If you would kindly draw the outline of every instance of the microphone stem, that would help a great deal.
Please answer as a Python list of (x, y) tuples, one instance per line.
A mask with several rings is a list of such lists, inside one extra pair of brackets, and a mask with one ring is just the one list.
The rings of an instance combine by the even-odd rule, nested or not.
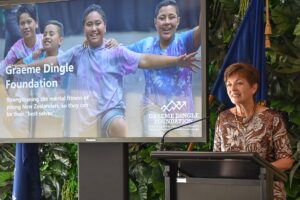
[(186, 126), (202, 121), (206, 119), (208, 119), (208, 117), (204, 118), (202, 118), (188, 123), (172, 128), (165, 132), (161, 140), (160, 146), (160, 150), (165, 150), (164, 145), (164, 141), (165, 137), (168, 133), (172, 131)]

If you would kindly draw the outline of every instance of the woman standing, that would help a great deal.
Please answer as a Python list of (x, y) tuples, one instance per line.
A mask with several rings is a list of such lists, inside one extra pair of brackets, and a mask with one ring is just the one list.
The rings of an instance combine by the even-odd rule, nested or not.
[[(259, 86), (259, 74), (256, 68), (248, 64), (240, 63), (230, 65), (225, 71), (224, 76), (225, 85), (227, 89), (227, 93), (230, 99), (235, 106), (219, 114), (216, 125), (213, 151), (232, 152), (256, 152), (263, 158), (269, 162), (275, 167), (282, 171), (290, 169), (293, 165), (292, 152), (287, 131), (285, 127), (284, 122), (280, 114), (264, 106), (260, 105), (255, 102), (255, 95)], [(274, 200), (283, 200), (287, 198), (284, 190), (284, 184), (281, 182), (274, 182)]]

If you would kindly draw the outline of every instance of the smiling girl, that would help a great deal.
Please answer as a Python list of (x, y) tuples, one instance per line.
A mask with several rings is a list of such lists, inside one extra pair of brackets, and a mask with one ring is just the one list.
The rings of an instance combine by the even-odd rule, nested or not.
[(9, 65), (15, 64), (20, 59), (24, 58), (32, 53), (36, 50), (42, 48), (42, 41), (43, 35), (41, 34), (37, 34), (37, 31), (39, 27), (38, 24), (38, 19), (37, 12), (35, 6), (34, 6), (30, 4), (28, 5), (23, 5), (19, 8), (17, 12), (17, 16), (19, 27), (20, 32), (22, 36), (23, 37), (19, 40), (12, 46), (4, 60), (0, 63), (0, 74), (3, 75), (5, 74), (5, 68)]

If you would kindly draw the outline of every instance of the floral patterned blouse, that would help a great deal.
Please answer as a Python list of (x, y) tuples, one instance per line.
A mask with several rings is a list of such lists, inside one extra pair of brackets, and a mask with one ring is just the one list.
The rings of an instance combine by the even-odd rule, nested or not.
[[(240, 116), (237, 116), (229, 110), (220, 113), (216, 123), (214, 144), (213, 151), (232, 152), (257, 152), (261, 157), (270, 162), (283, 158), (292, 158), (292, 152), (286, 128), (285, 128), (283, 120), (279, 113), (270, 109), (267, 109), (259, 113), (256, 113), (251, 119), (247, 119)], [(285, 200), (286, 196), (283, 182), (275, 182), (274, 187), (274, 200)]]

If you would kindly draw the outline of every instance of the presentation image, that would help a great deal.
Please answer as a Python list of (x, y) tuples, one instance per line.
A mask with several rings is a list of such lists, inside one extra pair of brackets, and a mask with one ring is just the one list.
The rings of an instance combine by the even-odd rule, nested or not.
[[(35, 141), (39, 142), (82, 141), (128, 141), (136, 142), (159, 141), (166, 131), (207, 117), (206, 68), (204, 60), (205, 48), (202, 37), (206, 37), (199, 19), (206, 16), (201, 15), (201, 0), (154, 1), (122, 0), (115, 4), (108, 0), (97, 1), (69, 0), (70, 1), (48, 2), (36, 1), (31, 4), (19, 4), (0, 7), (0, 13), (15, 15), (15, 20), (5, 21), (5, 16), (1, 25), (0, 44), (0, 140), (4, 142)], [(198, 122), (170, 131), (166, 137), (175, 141), (200, 141), (207, 137), (206, 132), (207, 120)], [(18, 35), (14, 36), (11, 31), (7, 31), (11, 26), (16, 28)], [(14, 42), (8, 43), (8, 37), (17, 37)]]

